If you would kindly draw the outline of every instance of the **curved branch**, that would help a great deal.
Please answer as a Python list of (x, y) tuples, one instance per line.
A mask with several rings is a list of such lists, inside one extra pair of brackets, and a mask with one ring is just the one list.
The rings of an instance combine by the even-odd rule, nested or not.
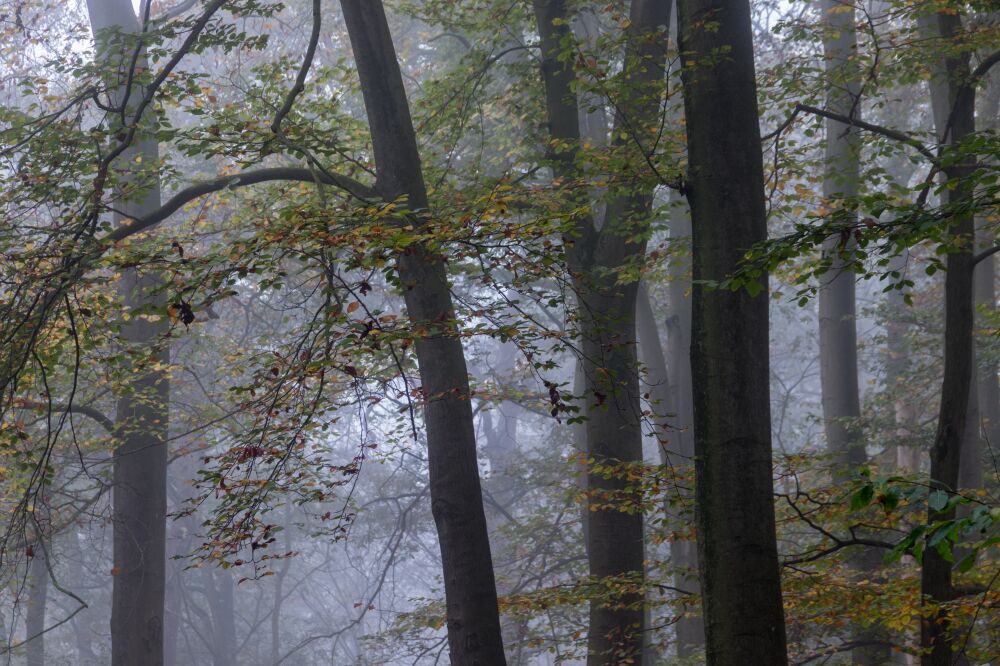
[(176, 5), (165, 10), (161, 15), (156, 18), (156, 23), (163, 23), (178, 17), (189, 10), (196, 4), (198, 0), (184, 0)]
[(973, 266), (978, 264), (1000, 251), (1000, 246), (994, 246), (994, 247), (986, 249), (977, 254), (973, 257), (972, 262)]
[(793, 114), (802, 111), (850, 125), (906, 144), (912, 147), (936, 166), (940, 166), (937, 155), (924, 144), (906, 133), (870, 123), (857, 119), (809, 105), (798, 103)]
[(990, 69), (1000, 61), (1000, 50), (997, 50), (985, 57), (973, 71), (970, 78), (970, 86), (975, 84), (989, 73)]
[(113, 243), (151, 228), (164, 220), (188, 203), (200, 197), (226, 189), (232, 189), (260, 183), (278, 181), (291, 181), (321, 183), (335, 186), (360, 199), (377, 199), (374, 189), (346, 176), (313, 171), (302, 167), (274, 167), (260, 169), (221, 177), (192, 185), (179, 191), (158, 209), (152, 213), (127, 225), (120, 226), (101, 240), (106, 243)]
[(43, 402), (27, 400), (18, 400), (15, 404), (16, 407), (27, 409), (38, 409), (81, 414), (92, 419), (102, 426), (109, 434), (113, 434), (115, 427), (114, 422), (101, 412), (95, 408), (76, 404), (64, 405), (55, 404), (51, 405)]

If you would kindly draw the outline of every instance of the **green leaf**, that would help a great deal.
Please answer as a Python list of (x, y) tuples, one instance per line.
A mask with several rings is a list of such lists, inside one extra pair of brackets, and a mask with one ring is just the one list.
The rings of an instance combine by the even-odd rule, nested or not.
[(976, 561), (976, 557), (977, 553), (974, 551), (968, 554), (961, 560), (957, 566), (959, 572), (963, 573), (967, 572), (972, 569)]
[(874, 488), (872, 484), (866, 484), (859, 489), (852, 497), (851, 503), (850, 507), (851, 511), (857, 511), (869, 505), (874, 497)]
[(949, 497), (948, 493), (940, 490), (936, 490), (929, 495), (928, 500), (928, 506), (932, 511), (939, 512), (943, 510), (948, 504)]

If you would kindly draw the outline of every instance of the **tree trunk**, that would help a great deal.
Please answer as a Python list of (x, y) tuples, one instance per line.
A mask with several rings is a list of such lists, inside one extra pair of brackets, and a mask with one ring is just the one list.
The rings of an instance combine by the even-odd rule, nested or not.
[[(895, 468), (905, 474), (915, 473), (919, 468), (919, 461), (923, 452), (913, 445), (912, 439), (916, 424), (916, 411), (914, 405), (906, 399), (905, 390), (906, 373), (910, 365), (910, 350), (908, 342), (909, 324), (905, 321), (906, 305), (903, 291), (893, 290), (887, 296), (889, 318), (886, 324), (887, 343), (886, 348), (886, 370), (885, 387), (894, 394), (894, 420), (896, 428), (894, 435), (897, 442), (895, 449)], [(906, 260), (904, 256), (897, 255), (890, 265), (890, 270), (904, 271)]]
[(706, 659), (710, 665), (787, 664), (786, 645), (774, 519), (769, 390), (768, 288), (765, 276), (758, 280), (756, 297), (744, 289), (732, 292), (707, 288), (702, 281), (721, 281), (734, 272), (747, 249), (767, 238), (762, 159), (758, 119), (750, 9), (748, 0), (680, 0), (678, 15), (683, 74), (689, 169), (686, 192), (691, 208), (693, 232), (693, 269), (692, 376), (699, 378), (694, 391), (696, 502), (699, 556), (706, 634)]
[[(111, 626), (112, 642), (112, 663), (116, 666), (160, 666), (163, 662), (163, 643), (167, 438), (169, 384), (163, 369), (169, 361), (167, 349), (156, 344), (168, 328), (165, 316), (154, 322), (134, 316), (122, 326), (122, 339), (134, 354), (131, 365), (133, 376), (117, 403), (116, 438), (118, 443), (113, 464), (114, 570)], [(130, 0), (87, 0), (92, 29), (98, 44), (98, 55), (123, 83), (127, 77), (134, 45), (105, 44), (103, 38), (109, 30), (118, 30), (123, 34), (138, 34), (140, 29)], [(161, 277), (156, 274), (127, 268), (118, 286), (127, 312), (146, 306), (165, 306)], [(122, 153), (116, 163), (120, 183), (136, 187), (143, 177), (141, 170), (155, 169), (159, 162), (157, 141), (139, 136), (136, 142)], [(141, 218), (160, 207), (159, 183), (154, 175), (152, 183), (144, 183), (140, 193), (116, 202), (115, 224), (119, 226), (128, 220)], [(136, 62), (137, 70), (148, 67), (143, 50)], [(131, 105), (141, 96), (141, 89), (130, 91)], [(114, 95), (118, 104), (127, 97), (123, 88)], [(123, 115), (130, 117), (131, 107)], [(141, 125), (149, 119), (137, 119)]]
[[(852, 239), (842, 245), (839, 235), (832, 235), (824, 244), (824, 252), (831, 262), (829, 272), (822, 277), (819, 293), (819, 333), (822, 403), (825, 434), (833, 465), (832, 480), (835, 487), (849, 482), (856, 469), (868, 461), (860, 422), (861, 412), (858, 377), (856, 318), (856, 279), (844, 255), (854, 250)], [(824, 47), (827, 75), (827, 110), (851, 118), (860, 118), (860, 76), (856, 60), (857, 42), (854, 8), (836, 0), (823, 0), (822, 9), (825, 24)], [(858, 128), (827, 118), (824, 193), (830, 207), (841, 208), (858, 194), (860, 181), (860, 136)], [(877, 628), (855, 625), (853, 639), (863, 646), (852, 650), (853, 663), (863, 666), (875, 666), (886, 663), (890, 657), (888, 647), (876, 644), (879, 638)], [(849, 553), (847, 564), (862, 578), (877, 568), (882, 554), (872, 549)], [(844, 211), (844, 223), (855, 223), (857, 217)]]
[[(957, 490), (960, 480), (962, 449), (968, 426), (966, 421), (972, 383), (975, 379), (973, 360), (973, 273), (974, 221), (971, 214), (964, 211), (952, 215), (952, 234), (962, 245), (960, 250), (948, 253), (945, 283), (945, 317), (944, 372), (937, 432), (931, 454), (930, 482), (932, 487), (950, 493)], [(939, 138), (951, 151), (974, 131), (975, 90), (968, 85), (970, 73), (968, 52), (945, 57), (943, 69), (945, 86), (932, 86), (936, 122)], [(921, 657), (924, 666), (945, 666), (953, 663), (953, 643), (948, 615), (938, 606), (921, 624), (921, 647), (928, 651)], [(934, 548), (928, 548), (923, 559), (921, 590), (927, 602), (937, 604), (948, 601), (953, 593), (951, 573), (952, 563), (940, 556)], [(945, 175), (956, 187), (947, 189), (946, 204), (956, 206), (968, 201), (973, 193), (968, 179), (973, 168), (964, 161), (946, 165)], [(961, 35), (962, 25), (959, 15), (941, 13), (929, 18), (938, 36), (948, 44)], [(928, 521), (949, 520), (955, 517), (954, 509), (939, 513), (928, 508)], [(947, 92), (946, 102), (941, 101), (942, 90)]]
[[(83, 666), (94, 666), (101, 663), (93, 649), (93, 636), (90, 619), (93, 607), (84, 609), (72, 617), (71, 622), (76, 644), (77, 663)], [(72, 544), (76, 551), (73, 555), (66, 558), (67, 564), (67, 573), (70, 579), (79, 583), (86, 582), (86, 576), (84, 566), (86, 555), (91, 550), (83, 536), (74, 526), (71, 531)]]
[(210, 563), (202, 567), (202, 578), (211, 615), (213, 643), (211, 650), (213, 658), (213, 666), (237, 666), (237, 641), (235, 625), (234, 586), (231, 574), (224, 570), (216, 570)]
[[(480, 483), (467, 369), (443, 257), (416, 243), (398, 256), (396, 266), (413, 330), (427, 329), (414, 341), (424, 399), (423, 409), (427, 436), (431, 501), (441, 549), (446, 601), (448, 637), (452, 663), (458, 666), (505, 664), (495, 582)], [(378, 0), (342, 0), (341, 4), (357, 65), (374, 148), (377, 175), (376, 190), (385, 201), (405, 199), (415, 225), (421, 225), (428, 203), (412, 121), (382, 2)]]
[[(1000, 445), (1000, 382), (997, 365), (992, 361), (981, 361), (978, 365), (978, 402), (983, 436), (991, 447)], [(976, 265), (974, 273), (975, 300), (977, 307), (990, 314), (996, 311), (996, 256), (990, 255)], [(985, 94), (980, 96), (983, 102), (980, 114), (979, 131), (996, 131), (998, 123), (997, 113), (1000, 106), (1000, 82), (991, 78)], [(977, 219), (977, 237), (980, 251), (996, 244), (996, 234), (985, 218)]]
[[(600, 314), (600, 318), (582, 322), (582, 344), (584, 360), (587, 450), (588, 458), (603, 466), (628, 465), (642, 462), (642, 434), (638, 411), (639, 397), (635, 335), (636, 284), (614, 286), (606, 283), (599, 293), (585, 293), (581, 299), (587, 312)], [(641, 581), (644, 570), (643, 515), (635, 508), (640, 500), (639, 491), (628, 488), (637, 484), (629, 480), (625, 468), (609, 477), (588, 465), (588, 503), (599, 508), (589, 510), (588, 548), (590, 575), (598, 579), (618, 580), (628, 588)], [(616, 664), (640, 658), (645, 621), (643, 592), (612, 594), (609, 599), (591, 600), (588, 640), (588, 666)]]
[[(645, 242), (628, 242), (647, 225), (655, 182), (644, 171), (650, 146), (642, 145), (648, 129), (658, 124), (666, 59), (666, 39), (671, 3), (660, 0), (635, 0), (630, 6), (630, 27), (625, 49), (623, 74), (627, 91), (615, 119), (614, 146), (627, 155), (622, 175), (633, 182), (619, 190), (604, 209), (603, 223), (598, 228), (591, 215), (584, 215), (564, 238), (578, 306), (585, 389), (587, 452), (595, 464), (624, 467), (642, 462), (642, 438), (636, 350), (635, 315), (638, 283), (620, 280), (616, 271), (645, 254)], [(592, 666), (640, 659), (645, 628), (644, 593), (636, 584), (644, 579), (643, 515), (634, 510), (639, 495), (623, 473), (610, 476), (591, 472), (587, 472), (589, 513), (586, 535), (590, 574), (593, 578), (625, 583), (626, 591), (604, 599), (591, 599), (588, 635), (588, 664)], [(566, 182), (577, 178), (576, 160), (582, 136), (572, 60), (560, 56), (571, 40), (570, 17), (564, 0), (535, 0), (534, 9), (542, 50), (541, 66), (549, 134), (555, 145), (549, 155), (555, 179)]]
[[(271, 665), (278, 664), (281, 657), (281, 612), (285, 600), (284, 585), (291, 563), (291, 557), (285, 557), (282, 562), (275, 576), (272, 605), (270, 617), (270, 645)], [(285, 515), (284, 546), (284, 553), (290, 553), (292, 549), (290, 529), (292, 524), (293, 508), (289, 507)]]
[(28, 642), (26, 646), (27, 666), (45, 666), (45, 641), (46, 605), (48, 590), (49, 575), (47, 563), (48, 555), (48, 544), (40, 538), (33, 546), (33, 556), (30, 561), (29, 572), (29, 594), (26, 623), (26, 638)]
[[(647, 381), (653, 409), (661, 463), (683, 477), (688, 477), (693, 459), (689, 427), (690, 407), (691, 376), (674, 380), (675, 375), (691, 371), (688, 353), (690, 338), (677, 332), (668, 336), (670, 352), (679, 352), (682, 346), (684, 359), (676, 365), (669, 363), (660, 341), (654, 313), (647, 290), (641, 285), (637, 313), (640, 357), (647, 371)], [(670, 545), (671, 564), (674, 569), (673, 586), (687, 594), (680, 600), (682, 608), (690, 601), (695, 601), (699, 593), (697, 570), (697, 546), (695, 540), (671, 538)], [(698, 653), (703, 644), (704, 628), (701, 618), (684, 607), (684, 614), (675, 624), (677, 653), (680, 658), (689, 659)], [(685, 522), (689, 516), (683, 512), (679, 515), (665, 503), (664, 512), (673, 521)], [(672, 301), (670, 305), (670, 319), (684, 317), (674, 308), (679, 304)], [(682, 487), (676, 491), (685, 496), (689, 495), (688, 489)], [(679, 387), (688, 393), (681, 399)], [(675, 335), (687, 338), (678, 340), (670, 339)], [(689, 316), (685, 319), (690, 324)]]
[[(672, 434), (679, 460), (693, 472), (695, 451), (694, 446), (694, 386), (691, 372), (692, 288), (690, 255), (674, 255), (668, 268), (669, 280), (668, 290), (669, 310), (667, 320), (667, 364), (671, 371), (671, 401), (676, 410), (676, 430)], [(678, 541), (672, 545), (672, 561), (680, 573), (675, 575), (675, 585), (684, 589), (692, 588), (700, 596), (698, 552), (696, 539), (682, 542)], [(691, 659), (704, 652), (705, 630), (704, 622), (699, 609), (699, 614), (692, 617), (685, 616), (676, 624), (678, 657)], [(671, 243), (690, 244), (692, 234), (690, 212), (685, 201), (677, 201), (669, 225)]]
[[(833, 456), (835, 484), (849, 479), (854, 469), (867, 461), (860, 425), (860, 401), (858, 383), (855, 291), (855, 274), (846, 267), (844, 252), (851, 252), (852, 247), (842, 247), (839, 236), (831, 236), (824, 245), (824, 252), (831, 261), (830, 271), (821, 278), (819, 294), (819, 334), (823, 415), (827, 445)], [(847, 13), (839, 0), (823, 0), (822, 8), (828, 32), (824, 40), (828, 82), (827, 108), (832, 112), (847, 116), (859, 117), (860, 88), (852, 60), (856, 50), (854, 7)], [(860, 146), (858, 128), (828, 119), (826, 123), (826, 153), (823, 196), (834, 206), (858, 195), (860, 176), (859, 154)]]

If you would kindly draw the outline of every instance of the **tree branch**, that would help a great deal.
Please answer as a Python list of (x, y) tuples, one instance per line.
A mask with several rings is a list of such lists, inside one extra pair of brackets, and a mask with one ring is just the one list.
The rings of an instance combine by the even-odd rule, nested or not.
[(288, 93), (284, 102), (272, 121), (271, 129), (276, 135), (281, 133), (281, 122), (291, 111), (297, 97), (305, 89), (305, 82), (312, 65), (320, 36), (321, 28), (321, 5), (320, 0), (313, 0), (312, 7), (312, 28), (309, 43), (295, 81)]
[(341, 189), (351, 195), (364, 200), (376, 199), (377, 195), (372, 188), (347, 176), (314, 171), (301, 167), (271, 167), (225, 176), (195, 184), (179, 191), (157, 210), (141, 219), (135, 220), (132, 224), (120, 226), (101, 240), (107, 243), (113, 243), (153, 227), (190, 202), (198, 198), (218, 191), (273, 181), (287, 181), (310, 182), (332, 185)]
[(850, 125), (906, 144), (912, 147), (936, 166), (940, 165), (937, 155), (924, 144), (906, 133), (870, 123), (857, 119), (809, 105), (798, 103), (795, 108), (795, 113), (802, 111)]
[(973, 266), (977, 265), (981, 262), (1000, 251), (1000, 246), (996, 246), (984, 250), (977, 254), (973, 256), (972, 262)]
[(838, 645), (832, 646), (807, 656), (803, 659), (795, 663), (794, 666), (801, 666), (817, 660), (830, 657), (835, 654), (850, 651), (856, 648), (871, 646), (887, 646), (895, 648), (900, 646), (892, 642), (881, 640), (859, 640), (855, 641), (847, 641)]
[(973, 71), (971, 75), (970, 86), (975, 84), (989, 73), (990, 69), (1000, 61), (1000, 50), (997, 50), (985, 57)]
[(92, 419), (102, 426), (109, 434), (113, 433), (115, 428), (114, 422), (100, 411), (91, 407), (76, 404), (66, 405), (50, 404), (38, 401), (24, 400), (16, 400), (15, 407), (26, 409), (38, 409), (72, 413), (77, 413)]
[(163, 23), (178, 17), (190, 9), (196, 4), (198, 0), (184, 0), (176, 5), (167, 9), (155, 19), (157, 23)]

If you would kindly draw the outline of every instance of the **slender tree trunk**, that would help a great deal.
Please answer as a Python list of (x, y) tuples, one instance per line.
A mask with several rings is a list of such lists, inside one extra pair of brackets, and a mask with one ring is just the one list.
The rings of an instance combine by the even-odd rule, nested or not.
[[(111, 625), (112, 643), (113, 666), (160, 666), (163, 662), (163, 643), (167, 438), (169, 384), (163, 369), (169, 360), (166, 348), (157, 344), (168, 328), (165, 316), (155, 321), (132, 316), (122, 327), (122, 339), (130, 348), (132, 378), (117, 405), (113, 501), (114, 535), (114, 575)], [(141, 137), (120, 155), (117, 164), (119, 182), (134, 187), (141, 184), (140, 194), (132, 194), (117, 202), (115, 219), (117, 226), (160, 208), (160, 191), (157, 177), (146, 175), (160, 163), (156, 140)], [(104, 42), (109, 30), (135, 36), (140, 30), (130, 0), (87, 0), (91, 24), (98, 47), (98, 55), (122, 83), (127, 79), (135, 44), (122, 46), (120, 37)], [(138, 269), (126, 269), (118, 287), (127, 312), (146, 306), (164, 307), (161, 276)], [(138, 88), (129, 93), (130, 103), (124, 115), (129, 118), (131, 105), (143, 94)], [(148, 67), (143, 50), (135, 63), (138, 70)], [(121, 87), (113, 97), (122, 104), (127, 92)]]
[[(887, 343), (886, 348), (887, 359), (885, 385), (894, 394), (894, 408), (895, 436), (897, 443), (895, 453), (895, 466), (899, 471), (909, 474), (917, 471), (922, 453), (912, 442), (912, 437), (916, 424), (916, 411), (913, 404), (906, 398), (905, 390), (906, 373), (910, 363), (910, 351), (908, 340), (910, 325), (905, 321), (906, 305), (903, 292), (894, 289), (887, 296), (889, 318), (886, 324)], [(905, 258), (900, 255), (893, 258), (889, 269), (901, 271), (905, 269)]]
[(211, 615), (213, 643), (211, 650), (213, 658), (213, 666), (237, 666), (237, 640), (235, 626), (234, 585), (231, 574), (224, 570), (217, 570), (209, 565), (202, 568), (202, 578)]
[[(624, 76), (628, 90), (616, 116), (613, 146), (628, 156), (622, 175), (633, 182), (615, 194), (604, 210), (602, 223), (598, 229), (591, 215), (585, 215), (565, 237), (577, 299), (585, 385), (587, 456), (600, 465), (625, 467), (642, 462), (642, 438), (636, 350), (635, 315), (638, 283), (620, 280), (617, 272), (627, 262), (645, 255), (645, 243), (628, 241), (647, 224), (655, 183), (644, 173), (647, 131), (658, 123), (666, 61), (666, 37), (671, 3), (660, 0), (633, 0), (630, 9), (630, 25), (624, 58)], [(589, 517), (586, 534), (590, 576), (625, 583), (627, 592), (604, 599), (591, 599), (588, 634), (588, 664), (592, 666), (641, 659), (645, 623), (643, 581), (644, 558), (642, 513), (634, 510), (638, 495), (623, 470), (617, 475), (588, 472)], [(569, 181), (578, 177), (576, 160), (582, 136), (572, 60), (561, 56), (571, 41), (570, 17), (564, 0), (535, 0), (534, 8), (542, 49), (541, 69), (550, 138), (557, 144), (549, 155), (556, 180)]]
[[(671, 402), (676, 408), (675, 429), (672, 435), (679, 464), (685, 466), (691, 474), (684, 474), (693, 478), (694, 456), (694, 388), (691, 370), (692, 290), (690, 254), (675, 254), (668, 269), (669, 278), (668, 291), (669, 310), (667, 318), (667, 363), (671, 371)], [(700, 596), (698, 552), (696, 539), (672, 542), (672, 561), (679, 571), (675, 576), (675, 585), (683, 589), (691, 589)], [(704, 622), (700, 610), (697, 615), (683, 617), (676, 624), (678, 657), (691, 659), (703, 653), (705, 637)], [(692, 231), (690, 213), (686, 201), (677, 201), (674, 207), (669, 225), (671, 242), (684, 247), (690, 243)], [(693, 485), (691, 491), (693, 505)]]
[[(819, 293), (819, 337), (823, 416), (827, 445), (832, 457), (834, 486), (848, 482), (857, 468), (868, 461), (860, 422), (861, 412), (858, 377), (856, 318), (856, 279), (844, 255), (854, 250), (852, 239), (842, 245), (839, 234), (828, 238), (824, 245), (824, 253), (831, 263), (829, 272), (822, 277)], [(857, 43), (854, 8), (843, 4), (840, 0), (823, 0), (821, 7), (825, 26), (824, 47), (827, 75), (827, 108), (832, 112), (855, 118), (860, 118), (860, 75), (856, 59)], [(830, 119), (826, 123), (824, 195), (835, 208), (858, 195), (860, 181), (860, 136), (857, 127)], [(887, 646), (876, 645), (879, 635), (876, 627), (855, 626), (853, 639), (863, 645), (851, 651), (853, 662), (862, 666), (876, 666), (887, 662), (890, 656)], [(869, 549), (849, 554), (848, 565), (863, 577), (878, 567), (882, 557), (879, 552)]]
[[(93, 648), (93, 636), (91, 631), (90, 614), (93, 608), (86, 608), (72, 618), (71, 623), (76, 642), (77, 663), (83, 666), (95, 666), (100, 662)], [(85, 582), (84, 564), (89, 547), (82, 535), (76, 529), (72, 529), (72, 539), (76, 553), (71, 557), (67, 557), (69, 579), (79, 582)]]
[[(281, 613), (284, 602), (284, 585), (291, 563), (290, 558), (286, 557), (282, 562), (275, 576), (272, 605), (270, 619), (270, 645), (271, 665), (278, 664), (281, 657)], [(290, 530), (286, 527), (284, 536), (285, 552), (290, 553), (292, 548)], [(285, 519), (285, 526), (291, 526), (292, 510), (290, 506)]]
[[(194, 514), (181, 516), (177, 521), (171, 521), (171, 536), (168, 552), (171, 557), (167, 560), (168, 570), (166, 581), (164, 639), (165, 666), (183, 666), (185, 661), (181, 660), (179, 640), (184, 619), (186, 567), (183, 559), (173, 559), (187, 557), (195, 546), (198, 529), (198, 522)], [(174, 489), (170, 496), (174, 507), (180, 508), (188, 498), (185, 490), (188, 480), (194, 478), (197, 467), (191, 456), (184, 456), (175, 460), (170, 466), (170, 475), (173, 482), (167, 489)]]
[[(574, 449), (579, 454), (587, 454), (587, 433), (585, 425), (582, 421), (573, 424), (571, 428)], [(574, 365), (573, 396), (585, 396), (587, 383), (582, 359), (578, 358)], [(581, 502), (580, 511), (582, 536), (584, 549), (589, 561), (590, 529), (590, 513), (588, 504)], [(576, 476), (577, 484), (581, 492), (586, 494), (588, 485), (586, 474), (588, 466), (584, 463), (580, 463)], [(586, 412), (586, 407), (585, 403), (579, 406), (581, 415)]]
[[(1000, 380), (996, 363), (990, 360), (980, 360), (978, 367), (978, 402), (983, 436), (990, 447), (1000, 447)], [(975, 300), (977, 307), (985, 313), (992, 314), (996, 312), (996, 256), (991, 255), (978, 263), (975, 268), (974, 277)], [(982, 101), (979, 117), (979, 130), (984, 131), (996, 131), (998, 123), (997, 113), (1000, 108), (1000, 83), (994, 78), (989, 81), (985, 94), (981, 95)], [(984, 217), (976, 221), (979, 250), (994, 246), (997, 240), (996, 234)]]
[(45, 666), (45, 641), (46, 607), (49, 577), (47, 561), (48, 557), (48, 543), (40, 539), (33, 545), (33, 554), (29, 568), (29, 594), (26, 623), (26, 637), (29, 641), (26, 646), (27, 666)]
[(165, 603), (164, 630), (164, 666), (178, 666), (178, 638), (180, 626), (181, 602), (180, 592), (178, 588), (179, 583), (180, 567), (173, 565), (172, 567), (168, 561), (167, 566), (169, 571), (165, 575)]
[(699, 378), (694, 391), (696, 498), (699, 555), (708, 665), (787, 664), (785, 632), (774, 519), (769, 390), (768, 287), (764, 276), (756, 284), (756, 297), (744, 289), (734, 292), (707, 289), (702, 281), (723, 279), (732, 274), (749, 247), (767, 238), (762, 159), (758, 119), (750, 9), (748, 0), (680, 0), (678, 16), (682, 59), (689, 170), (686, 192), (691, 208), (693, 232), (693, 277), (692, 376)]
[[(855, 288), (855, 274), (847, 268), (843, 254), (852, 250), (841, 245), (840, 236), (833, 236), (824, 244), (824, 252), (831, 263), (829, 272), (821, 278), (819, 294), (819, 338), (821, 361), (822, 402), (827, 445), (833, 456), (835, 484), (849, 479), (854, 469), (867, 461), (862, 434), (859, 426), (860, 404), (858, 381)], [(839, 0), (823, 0), (822, 7), (827, 30), (824, 42), (828, 81), (827, 109), (838, 114), (859, 117), (860, 87), (852, 60), (856, 51), (855, 17), (853, 7), (847, 13)], [(826, 120), (826, 154), (823, 195), (833, 204), (857, 196), (860, 177), (860, 142), (857, 128), (832, 120)]]
[[(667, 267), (668, 281), (668, 310), (666, 319), (667, 339), (666, 362), (671, 371), (670, 397), (675, 409), (675, 429), (671, 437), (678, 464), (685, 477), (692, 479), (688, 492), (693, 510), (694, 502), (694, 434), (693, 379), (691, 371), (692, 291), (690, 246), (692, 233), (690, 210), (685, 197), (672, 189), (667, 195), (671, 205), (670, 219), (668, 225), (672, 256)], [(698, 574), (698, 549), (696, 539), (671, 541), (671, 560), (675, 568), (674, 585), (681, 589), (692, 589), (698, 596), (699, 606), (696, 614), (686, 614), (675, 623), (678, 655), (681, 659), (695, 659), (704, 654), (705, 642), (705, 627), (700, 605), (700, 582)], [(673, 121), (679, 124), (683, 121), (683, 104), (674, 102), (669, 109)], [(677, 41), (678, 11), (672, 12), (671, 33), (673, 39)], [(670, 73), (675, 77), (680, 73), (678, 68)], [(686, 519), (693, 521), (693, 515), (685, 515)]]
[[(690, 421), (685, 422), (681, 406), (683, 402), (690, 409), (690, 393), (682, 400), (679, 395), (678, 386), (684, 385), (690, 392), (691, 376), (676, 381), (673, 376), (690, 370), (688, 351), (690, 340), (688, 335), (682, 362), (670, 366), (660, 341), (654, 313), (646, 287), (641, 285), (637, 313), (640, 357), (647, 371), (647, 381), (653, 408), (661, 462), (673, 472), (686, 477), (692, 466), (693, 458), (689, 429)], [(680, 600), (682, 607), (697, 600), (699, 589), (697, 570), (697, 545), (693, 539), (671, 538), (670, 545), (671, 563), (674, 569), (674, 587), (686, 593)], [(695, 657), (703, 643), (704, 627), (701, 618), (684, 607), (685, 613), (675, 624), (678, 656), (684, 659)], [(664, 507), (665, 514), (673, 521), (685, 521), (689, 516), (685, 513), (678, 514), (667, 502)], [(670, 340), (671, 352), (674, 346), (684, 346), (683, 340)], [(678, 492), (686, 497), (690, 494), (688, 488), (679, 488)], [(671, 317), (679, 316), (671, 302)]]
[[(963, 247), (948, 254), (945, 284), (945, 319), (944, 372), (937, 432), (931, 454), (930, 482), (933, 487), (949, 493), (957, 491), (960, 481), (962, 450), (967, 428), (974, 427), (966, 422), (972, 384), (975, 380), (972, 348), (974, 339), (973, 276), (974, 221), (972, 215), (962, 211), (953, 213), (951, 234)], [(939, 138), (952, 150), (974, 131), (975, 90), (968, 85), (970, 73), (968, 52), (945, 57), (943, 67), (946, 86), (937, 87), (934, 97), (935, 117)], [(921, 624), (921, 647), (928, 651), (921, 658), (924, 666), (945, 666), (951, 664), (954, 656), (950, 623), (947, 613), (938, 605)], [(933, 547), (924, 552), (921, 591), (928, 603), (940, 604), (952, 598), (952, 563), (940, 556)], [(945, 204), (959, 206), (970, 199), (973, 193), (968, 179), (973, 168), (964, 160), (946, 165), (945, 176), (956, 185), (947, 189)], [(963, 33), (959, 15), (941, 13), (928, 18), (940, 38), (949, 44)], [(955, 509), (939, 512), (928, 509), (928, 522), (954, 519)], [(940, 100), (942, 89), (946, 90), (946, 102)]]
[[(517, 439), (519, 405), (513, 402), (503, 402), (495, 411), (488, 408), (481, 411), (481, 428), (486, 440), (483, 451), (490, 465), (490, 478), (485, 482), (487, 492), (503, 507), (515, 501), (523, 489), (523, 483), (516, 471), (512, 474), (510, 467), (518, 460)], [(519, 666), (529, 663), (534, 652), (525, 640), (530, 624), (522, 614), (501, 615), (502, 631), (509, 664)], [(510, 342), (498, 343), (493, 352), (494, 362), (489, 365), (497, 383), (512, 380), (518, 352), (517, 346)], [(515, 552), (520, 542), (497, 528), (507, 524), (509, 514), (500, 511), (486, 514), (490, 531), (494, 536), (492, 540), (493, 552), (502, 559), (502, 553)], [(503, 596), (511, 593), (510, 579), (498, 581), (498, 594)], [(505, 563), (501, 561), (496, 564), (502, 571)]]
[[(441, 549), (447, 610), (447, 625), (452, 664), (459, 666), (505, 664), (495, 582), (480, 483), (467, 369), (443, 257), (416, 243), (398, 256), (396, 266), (413, 330), (427, 329), (416, 338), (415, 346), (424, 397), (424, 417), (427, 434), (431, 501)], [(412, 121), (382, 2), (378, 0), (342, 0), (341, 4), (356, 61), (372, 136), (377, 174), (376, 190), (385, 201), (405, 200), (415, 223), (420, 226), (428, 203)]]

